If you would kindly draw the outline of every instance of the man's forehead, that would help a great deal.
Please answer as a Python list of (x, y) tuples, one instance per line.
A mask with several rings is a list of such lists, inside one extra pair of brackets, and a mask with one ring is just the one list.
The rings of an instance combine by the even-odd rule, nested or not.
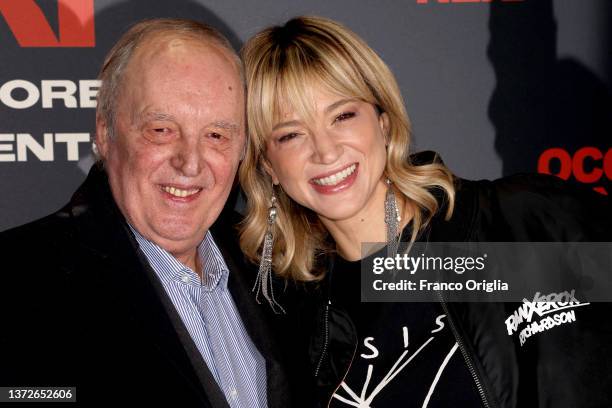
[(123, 107), (123, 112), (131, 118), (132, 124), (152, 112), (156, 114), (179, 114), (180, 109), (190, 109), (194, 112), (211, 108), (207, 100), (223, 98), (224, 103), (215, 103), (216, 111), (232, 110), (223, 116), (234, 117), (234, 111), (242, 113), (243, 93), (239, 72), (228, 51), (204, 39), (181, 36), (158, 36), (146, 40), (140, 45), (128, 64), (122, 78), (122, 91), (118, 94), (119, 102)]
[(170, 34), (158, 34), (143, 41), (135, 51), (127, 66), (138, 65), (143, 62), (151, 63), (164, 57), (176, 57), (180, 56), (183, 59), (187, 57), (216, 57), (222, 61), (224, 60), (229, 65), (235, 65), (230, 55), (230, 51), (219, 45), (216, 40), (184, 35)]
[[(153, 91), (163, 83), (170, 84), (170, 89), (174, 89), (174, 85), (183, 84), (193, 92), (203, 92), (211, 86), (216, 89), (220, 86), (227, 87), (230, 92), (235, 91), (239, 92), (242, 88), (239, 70), (229, 51), (217, 45), (213, 42), (207, 42), (203, 39), (177, 36), (168, 37), (153, 38), (148, 40), (140, 46), (130, 60), (124, 72), (122, 80), (122, 88), (133, 90), (137, 89), (141, 92)], [(193, 87), (194, 82), (189, 81), (203, 81), (207, 83), (207, 87)]]

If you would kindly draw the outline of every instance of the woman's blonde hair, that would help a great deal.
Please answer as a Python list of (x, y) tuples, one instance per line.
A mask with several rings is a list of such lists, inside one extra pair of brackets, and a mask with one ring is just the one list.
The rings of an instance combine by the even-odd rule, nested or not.
[(273, 187), (278, 200), (274, 247), (272, 257), (274, 271), (281, 277), (304, 281), (319, 280), (323, 275), (317, 268), (319, 256), (331, 250), (328, 234), (315, 213), (292, 200), (282, 189), (274, 187), (271, 178), (264, 169), (266, 140), (283, 112), (292, 107), (302, 118), (312, 118), (313, 106), (312, 90), (317, 84), (337, 94), (367, 102), (388, 115), (388, 143), (385, 173), (413, 210), (413, 230), (411, 240), (415, 240), (440, 207), (431, 190), (441, 189), (448, 203), (446, 217), (451, 217), (454, 201), (453, 175), (442, 163), (414, 165), (409, 160), (410, 124), (396, 80), (387, 66), (373, 50), (355, 34), (339, 23), (320, 17), (296, 17), (284, 25), (266, 29), (249, 40), (242, 50), (247, 86), (247, 113), (249, 132), (246, 154), (240, 169), (240, 181), (247, 198), (247, 213), (241, 229), (240, 245), (248, 258), (259, 263), (261, 246), (266, 230)]

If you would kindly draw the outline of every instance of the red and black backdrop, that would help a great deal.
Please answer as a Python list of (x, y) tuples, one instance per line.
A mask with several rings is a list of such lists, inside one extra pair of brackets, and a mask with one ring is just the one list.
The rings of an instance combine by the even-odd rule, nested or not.
[(0, 231), (33, 220), (59, 208), (81, 182), (93, 161), (91, 151), (97, 88), (96, 74), (106, 52), (130, 24), (144, 18), (163, 16), (193, 18), (217, 26), (238, 49), (248, 37), (268, 25), (281, 23), (292, 16), (306, 14), (327, 16), (346, 24), (369, 42), (396, 73), (414, 126), (414, 150), (431, 149), (439, 151), (447, 164), (460, 176), (471, 178), (494, 178), (523, 171), (552, 173), (576, 183), (583, 183), (603, 194), (612, 194), (612, 94), (612, 2), (605, 0), (310, 0), (299, 2), (273, 0), (0, 0)]

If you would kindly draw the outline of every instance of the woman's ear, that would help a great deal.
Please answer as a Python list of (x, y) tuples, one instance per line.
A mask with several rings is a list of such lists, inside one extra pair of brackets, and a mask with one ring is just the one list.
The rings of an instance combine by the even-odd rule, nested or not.
[(379, 118), (378, 119), (380, 128), (383, 135), (385, 139), (385, 143), (386, 147), (388, 145), (390, 141), (389, 128), (389, 115), (385, 112), (383, 112), (379, 114)]
[(267, 174), (271, 176), (274, 185), (278, 185), (279, 181), (277, 176), (272, 167), (269, 163), (264, 157), (262, 160), (262, 165)]

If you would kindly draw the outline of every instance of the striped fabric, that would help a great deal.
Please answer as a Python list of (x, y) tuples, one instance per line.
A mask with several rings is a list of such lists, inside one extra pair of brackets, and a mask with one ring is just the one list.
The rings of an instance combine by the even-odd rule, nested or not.
[(163, 249), (146, 239), (130, 226), (142, 250), (161, 282), (208, 367), (232, 408), (254, 408), (267, 406), (266, 389), (266, 371), (265, 360), (258, 351), (247, 333), (227, 286), (229, 271), (209, 230), (199, 246), (198, 251), (203, 272), (203, 279)]

